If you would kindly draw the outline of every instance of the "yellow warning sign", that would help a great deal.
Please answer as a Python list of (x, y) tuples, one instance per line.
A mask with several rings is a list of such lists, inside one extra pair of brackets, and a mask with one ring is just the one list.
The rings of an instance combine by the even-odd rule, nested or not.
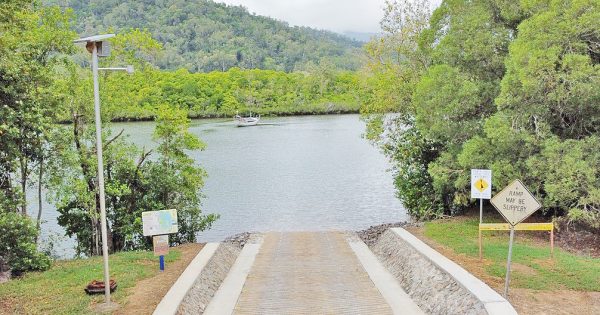
[(524, 220), (541, 207), (541, 205), (531, 193), (519, 180), (515, 180), (492, 198), (491, 202), (494, 207), (500, 212), (507, 222), (514, 226)]
[(481, 178), (475, 182), (475, 187), (478, 191), (483, 192), (489, 187), (489, 185), (485, 179)]

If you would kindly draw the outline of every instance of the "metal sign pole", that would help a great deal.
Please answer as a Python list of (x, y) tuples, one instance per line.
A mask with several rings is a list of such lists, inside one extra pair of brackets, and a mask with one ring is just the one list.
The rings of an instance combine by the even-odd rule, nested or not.
[(97, 42), (94, 42), (92, 49), (92, 66), (94, 90), (95, 116), (96, 138), (96, 148), (98, 163), (98, 184), (101, 221), (102, 246), (104, 269), (105, 299), (105, 303), (110, 303), (110, 283), (109, 274), (107, 228), (105, 202), (104, 180), (103, 171), (103, 149), (101, 124), (100, 101), (99, 92), (98, 69), (98, 51)]
[[(482, 260), (482, 234), (481, 229), (478, 229), (478, 235), (479, 253), (479, 258), (481, 262)], [(480, 222), (479, 220), (480, 226), (482, 223), (482, 198), (479, 199), (480, 203)]]
[(514, 227), (511, 223), (510, 228), (510, 236), (508, 254), (506, 272), (505, 286), (504, 293), (504, 297), (508, 299), (508, 294), (510, 278), (511, 263), (512, 251), (514, 236)]
[(479, 199), (480, 203), (480, 223), (482, 223), (482, 204), (483, 200), (482, 202), (483, 199), (481, 198)]

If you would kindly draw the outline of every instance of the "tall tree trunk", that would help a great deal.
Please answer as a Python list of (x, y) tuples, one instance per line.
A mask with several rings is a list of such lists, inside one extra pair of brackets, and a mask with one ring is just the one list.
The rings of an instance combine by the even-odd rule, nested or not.
[(27, 197), (26, 193), (28, 172), (27, 167), (27, 162), (25, 157), (24, 157), (22, 153), (19, 159), (21, 174), (21, 178), (20, 182), (21, 184), (22, 198), (21, 209), (21, 213), (23, 216), (27, 215), (27, 201), (26, 197)]
[(92, 256), (97, 256), (98, 254), (99, 243), (98, 234), (98, 230), (97, 221), (94, 215), (90, 213), (90, 217), (91, 221), (90, 223), (92, 228), (92, 236), (90, 240), (90, 246), (89, 251)]
[[(40, 226), (43, 207), (42, 196), (42, 188), (43, 172), (44, 160), (43, 156), (40, 160), (39, 166), (38, 181), (38, 212), (37, 216), (36, 227), (38, 231), (38, 236), (39, 234)], [(36, 238), (36, 243), (37, 241), (37, 236)]]
[(94, 213), (94, 222), (96, 237), (96, 242), (94, 250), (94, 255), (98, 256), (102, 254), (102, 252), (100, 248), (102, 241), (102, 227), (100, 221), (100, 196), (101, 195), (96, 192), (96, 213)]
[(95, 181), (96, 177), (90, 167), (87, 160), (89, 152), (81, 142), (80, 133), (81, 124), (80, 117), (77, 113), (73, 113), (73, 132), (75, 145), (79, 156), (79, 161), (83, 176), (87, 184), (88, 191), (95, 194), (95, 201), (94, 214), (90, 208), (90, 220), (92, 232), (90, 251), (93, 255), (99, 255), (100, 242), (99, 229), (100, 228), (99, 221), (100, 210), (99, 207), (99, 195), (96, 189), (96, 185)]
[(113, 240), (113, 235), (111, 227), (110, 227), (107, 222), (107, 245), (109, 253), (113, 253), (116, 251), (115, 248), (115, 243)]
[[(10, 171), (5, 171), (7, 172), (0, 172), (0, 191), (3, 191), (5, 195), (9, 198), (14, 198), (13, 180), (12, 180)], [(7, 210), (11, 212), (16, 212), (18, 213), (20, 211), (18, 207), (13, 207), (15, 208), (7, 209)]]

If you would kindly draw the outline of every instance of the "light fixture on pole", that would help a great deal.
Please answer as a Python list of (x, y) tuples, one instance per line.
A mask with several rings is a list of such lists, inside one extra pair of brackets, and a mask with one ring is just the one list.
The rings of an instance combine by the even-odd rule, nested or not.
[(124, 68), (98, 68), (98, 57), (108, 57), (110, 54), (110, 45), (106, 40), (115, 36), (115, 34), (103, 34), (74, 40), (74, 43), (86, 43), (86, 48), (92, 55), (92, 66), (94, 93), (95, 117), (96, 139), (96, 148), (98, 164), (98, 183), (101, 223), (102, 245), (104, 268), (105, 302), (106, 306), (110, 306), (110, 282), (108, 256), (107, 227), (105, 200), (103, 165), (103, 154), (102, 150), (103, 146), (102, 139), (99, 87), (98, 70), (109, 70), (126, 71), (131, 74), (134, 71), (131, 65)]

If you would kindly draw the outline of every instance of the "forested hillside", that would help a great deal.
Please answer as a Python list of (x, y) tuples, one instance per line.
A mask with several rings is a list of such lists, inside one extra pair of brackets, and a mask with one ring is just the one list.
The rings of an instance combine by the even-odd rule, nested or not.
[(331, 32), (317, 30), (305, 27), (290, 27), (287, 23), (249, 13), (246, 9), (240, 6), (229, 6), (208, 0), (147, 0), (143, 1), (133, 0), (44, 0), (46, 4), (58, 5), (64, 8), (71, 7), (76, 15), (74, 30), (81, 35), (88, 35), (110, 31), (121, 32), (135, 28), (146, 29), (160, 42), (164, 45), (164, 52), (155, 62), (159, 68), (172, 70), (184, 67), (193, 72), (224, 71), (233, 67), (252, 69), (265, 69), (287, 71), (305, 70), (316, 64), (325, 62), (341, 69), (352, 70), (360, 65), (361, 43)]

